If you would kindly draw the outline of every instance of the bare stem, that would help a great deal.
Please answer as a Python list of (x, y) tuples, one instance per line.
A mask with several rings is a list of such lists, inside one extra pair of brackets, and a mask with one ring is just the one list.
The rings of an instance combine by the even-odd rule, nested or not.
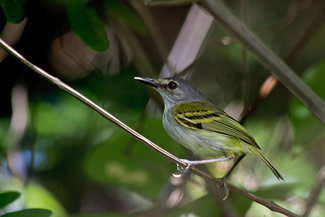
[[(323, 6), (311, 24), (306, 30), (304, 33), (294, 46), (289, 53), (284, 59), (287, 64), (290, 65), (295, 61), (298, 55), (305, 47), (310, 41), (315, 34), (319, 29), (324, 20), (325, 12), (325, 6)], [(260, 94), (256, 97), (249, 110), (244, 113), (241, 119), (241, 123), (244, 123), (247, 119), (250, 116), (255, 112), (257, 108), (270, 94), (273, 91), (276, 86), (278, 82), (277, 78), (272, 74), (273, 75), (269, 75), (260, 88), (259, 93)]]
[(232, 13), (220, 0), (203, 0), (204, 6), (211, 14), (214, 18), (232, 33), (248, 49), (252, 52), (263, 66), (276, 76), (278, 80), (284, 84), (286, 88), (306, 105), (323, 124), (325, 124), (325, 103), (302, 81), (292, 69), (272, 51), (253, 33), (239, 20)]
[[(185, 167), (188, 165), (182, 161), (178, 158), (160, 147), (128, 126), (124, 123), (84, 96), (80, 93), (69, 86), (57, 78), (51, 75), (42, 69), (32, 63), (26, 59), (19, 53), (11, 47), (5, 42), (0, 38), (0, 46), (8, 52), (10, 53), (31, 69), (60, 88), (79, 100), (97, 112), (105, 118), (110, 121), (114, 124), (121, 128), (141, 142), (146, 145), (153, 150), (159, 153), (170, 160), (176, 163)], [(229, 190), (237, 193), (266, 207), (275, 212), (281, 213), (287, 216), (292, 217), (297, 217), (299, 216), (269, 200), (265, 200), (245, 191), (238, 188), (228, 183)], [(207, 181), (211, 182), (221, 188), (224, 186), (222, 181), (211, 176), (204, 172), (192, 167), (191, 172), (203, 178)]]

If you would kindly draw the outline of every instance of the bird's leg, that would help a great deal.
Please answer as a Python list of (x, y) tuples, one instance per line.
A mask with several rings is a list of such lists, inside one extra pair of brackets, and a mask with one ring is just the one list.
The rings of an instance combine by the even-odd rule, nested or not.
[(223, 177), (228, 178), (231, 173), (234, 169), (239, 163), (246, 155), (244, 154), (240, 155), (239, 157), (230, 169), (226, 174), (226, 175)]
[(203, 160), (192, 161), (184, 159), (180, 159), (188, 165), (185, 168), (182, 166), (178, 164), (177, 165), (177, 170), (181, 173), (179, 174), (173, 174), (175, 178), (176, 177), (181, 177), (187, 173), (190, 169), (191, 167), (196, 165), (212, 163), (216, 162), (227, 161), (231, 160), (234, 157), (229, 157), (225, 156), (227, 157), (213, 159)]
[(223, 200), (226, 200), (229, 195), (229, 191), (227, 181), (227, 179), (233, 170), (246, 155), (244, 154), (240, 155), (239, 157), (231, 168), (226, 174), (226, 175), (221, 178), (221, 179), (223, 182), (225, 194), (225, 198), (224, 196)]

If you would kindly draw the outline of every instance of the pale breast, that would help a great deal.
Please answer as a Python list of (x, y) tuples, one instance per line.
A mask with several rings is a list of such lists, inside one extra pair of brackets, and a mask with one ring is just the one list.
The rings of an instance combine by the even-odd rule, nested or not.
[(224, 150), (230, 150), (236, 152), (240, 150), (231, 150), (229, 144), (235, 142), (233, 138), (218, 134), (214, 132), (194, 130), (186, 128), (181, 125), (177, 123), (172, 114), (172, 112), (164, 112), (163, 117), (163, 124), (164, 128), (168, 135), (174, 139), (178, 143), (182, 145), (190, 150), (195, 154), (201, 157), (215, 157), (224, 156)]

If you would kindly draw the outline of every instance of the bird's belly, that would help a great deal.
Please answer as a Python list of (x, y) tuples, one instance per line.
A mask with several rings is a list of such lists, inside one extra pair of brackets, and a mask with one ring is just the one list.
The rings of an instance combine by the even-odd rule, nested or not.
[(167, 134), (171, 137), (178, 143), (192, 151), (195, 154), (201, 157), (216, 157), (223, 156), (230, 151), (234, 153), (238, 153), (241, 152), (240, 143), (237, 149), (233, 144), (239, 142), (232, 137), (227, 136), (213, 132), (202, 130), (194, 130), (184, 127), (176, 122), (173, 117), (169, 117), (163, 116), (163, 124)]

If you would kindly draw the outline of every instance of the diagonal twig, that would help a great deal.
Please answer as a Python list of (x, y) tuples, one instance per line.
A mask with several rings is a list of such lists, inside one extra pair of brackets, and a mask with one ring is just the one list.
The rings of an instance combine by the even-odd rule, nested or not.
[[(170, 160), (176, 163), (185, 167), (188, 165), (182, 161), (178, 158), (160, 147), (128, 126), (124, 123), (108, 112), (84, 96), (80, 93), (63, 82), (59, 79), (51, 75), (42, 69), (32, 63), (26, 59), (19, 53), (11, 47), (5, 42), (0, 38), (0, 46), (8, 52), (13, 55), (28, 67), (49, 81), (79, 100), (86, 105), (97, 112), (102, 116), (128, 133), (133, 136), (138, 140), (153, 150), (159, 153)], [(236, 187), (234, 185), (228, 184), (229, 190), (237, 193), (266, 207), (275, 212), (281, 213), (287, 216), (292, 217), (297, 217), (299, 216), (286, 209), (278, 205), (272, 201), (263, 199)], [(211, 176), (204, 172), (192, 167), (191, 172), (203, 178), (207, 181), (211, 182), (219, 187), (223, 188), (223, 183), (222, 181)]]
[[(320, 28), (322, 23), (324, 22), (325, 12), (325, 5), (324, 5), (314, 19), (310, 26), (306, 29), (304, 33), (284, 59), (285, 62), (289, 65), (291, 65), (296, 59), (301, 50), (303, 50), (305, 47), (310, 41), (315, 34)], [(255, 99), (247, 112), (242, 115), (241, 122), (242, 123), (244, 123), (249, 116), (256, 111), (257, 107), (267, 98), (277, 85), (278, 81), (274, 75), (269, 75), (260, 88), (259, 93), (259, 94)]]
[(325, 185), (325, 165), (320, 171), (320, 173), (319, 178), (314, 188), (310, 194), (309, 198), (306, 205), (306, 209), (303, 215), (303, 217), (308, 217), (312, 210), (312, 209), (317, 202), (320, 195)]
[(263, 66), (276, 76), (278, 80), (282, 82), (286, 87), (289, 90), (308, 107), (313, 114), (325, 125), (325, 103), (306, 85), (304, 83), (290, 67), (286, 64), (273, 52), (254, 34), (241, 22), (240, 22), (220, 0), (204, 0), (203, 5), (211, 14), (218, 21), (234, 35), (244, 46), (252, 52)]

